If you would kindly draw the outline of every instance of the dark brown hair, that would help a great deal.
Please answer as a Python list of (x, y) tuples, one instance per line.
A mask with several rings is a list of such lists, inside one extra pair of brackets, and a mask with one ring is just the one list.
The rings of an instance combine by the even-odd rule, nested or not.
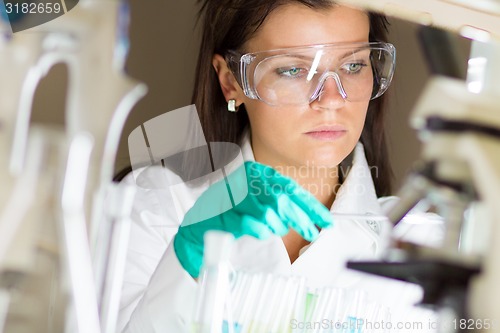
[[(227, 142), (240, 143), (243, 133), (250, 124), (244, 105), (240, 106), (239, 112), (233, 113), (227, 111), (227, 103), (222, 93), (216, 73), (212, 65), (213, 54), (225, 55), (228, 50), (241, 50), (243, 46), (256, 32), (270, 13), (280, 6), (292, 3), (298, 3), (317, 10), (330, 8), (336, 4), (330, 0), (199, 0), (202, 5), (198, 16), (202, 21), (202, 35), (200, 51), (197, 65), (194, 92), (191, 100), (197, 107), (207, 142)], [(364, 128), (361, 137), (378, 196), (390, 195), (392, 172), (389, 161), (384, 128), (385, 102), (386, 94), (370, 102)], [(369, 41), (378, 41), (385, 42), (387, 38), (387, 21), (385, 17), (374, 13), (369, 13), (370, 25)]]

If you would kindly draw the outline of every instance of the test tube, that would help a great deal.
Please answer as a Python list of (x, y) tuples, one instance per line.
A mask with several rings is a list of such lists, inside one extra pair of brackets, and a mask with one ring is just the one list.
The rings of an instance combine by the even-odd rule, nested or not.
[(245, 302), (245, 297), (249, 287), (250, 283), (250, 275), (240, 272), (236, 272), (234, 275), (234, 285), (231, 292), (231, 298), (233, 306), (233, 315), (235, 332), (240, 332), (242, 324), (242, 314), (243, 302)]
[(272, 286), (267, 298), (266, 307), (262, 313), (263, 332), (268, 333), (274, 333), (273, 328), (273, 322), (279, 322), (279, 316), (281, 311), (284, 306), (282, 303), (285, 297), (286, 293), (287, 282), (289, 279), (289, 277), (279, 276), (273, 276)]
[(294, 277), (292, 280), (292, 285), (291, 290), (288, 301), (285, 306), (283, 319), (281, 320), (279, 328), (279, 332), (290, 332), (291, 326), (291, 322), (294, 317), (297, 306), (300, 304), (305, 289), (305, 285), (306, 279), (303, 277)]
[[(318, 297), (316, 306), (311, 316), (311, 323), (317, 323), (326, 318), (325, 315), (327, 305), (329, 302), (331, 297), (332, 291), (330, 288), (324, 288), (318, 291)], [(309, 333), (318, 333), (322, 331), (321, 328), (316, 325), (312, 325), (314, 326), (308, 328), (306, 332)]]
[(287, 305), (293, 303), (294, 293), (293, 295), (294, 280), (296, 280), (292, 277), (287, 277), (285, 281), (282, 292), (278, 299), (278, 303), (276, 306), (276, 310), (273, 317), (274, 319), (271, 323), (268, 331), (271, 333), (278, 333), (285, 332), (285, 330), (282, 330), (281, 327), (285, 323), (289, 317), (289, 310)]
[(363, 332), (364, 314), (366, 310), (365, 305), (367, 301), (367, 295), (365, 291), (359, 290), (352, 290), (348, 292), (347, 311), (344, 317), (344, 322), (348, 329), (343, 331), (346, 333), (359, 333)]
[(264, 278), (264, 274), (257, 274), (249, 276), (247, 292), (246, 291), (244, 301), (240, 306), (241, 310), (238, 311), (239, 322), (241, 325), (241, 333), (246, 333), (250, 332), (251, 327), (254, 313), (259, 300), (259, 295)]
[(347, 309), (346, 290), (341, 288), (332, 288), (332, 293), (329, 301), (325, 309), (325, 318), (328, 318), (330, 321), (330, 330), (327, 332), (343, 332), (344, 319)]
[[(297, 289), (297, 293), (293, 311), (293, 319), (297, 320), (299, 322), (304, 322), (306, 310), (306, 300), (308, 292), (306, 286), (306, 280), (305, 278), (301, 280), (299, 285)], [(301, 329), (297, 327), (292, 330), (293, 333), (298, 333), (302, 330)]]
[(264, 327), (266, 323), (264, 322), (265, 312), (269, 310), (268, 302), (273, 300), (269, 300), (269, 295), (273, 286), (273, 277), (270, 273), (265, 275), (261, 288), (260, 294), (256, 303), (255, 311), (253, 313), (252, 319), (250, 325), (249, 333), (258, 333), (262, 332)]
[[(199, 297), (196, 309), (193, 330), (196, 333), (222, 333), (224, 328), (231, 333), (233, 329), (232, 325), (228, 325), (227, 316), (225, 319), (225, 312), (230, 313), (231, 309), (227, 309), (227, 303), (229, 298), (230, 284), (230, 267), (229, 263), (230, 251), (234, 238), (231, 234), (218, 231), (210, 231), (205, 234), (204, 266), (202, 269), (201, 281)], [(223, 323), (226, 319), (226, 325)], [(232, 320), (228, 321), (232, 324)]]

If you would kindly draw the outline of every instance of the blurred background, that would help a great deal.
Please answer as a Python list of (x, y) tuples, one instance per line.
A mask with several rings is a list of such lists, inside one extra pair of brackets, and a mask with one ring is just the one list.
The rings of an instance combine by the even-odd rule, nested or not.
[[(196, 24), (198, 6), (195, 0), (172, 1), (160, 0), (131, 0), (131, 20), (130, 33), (131, 47), (126, 67), (130, 76), (147, 84), (149, 91), (146, 97), (139, 101), (131, 113), (123, 131), (115, 168), (116, 173), (130, 164), (128, 153), (127, 138), (131, 131), (144, 122), (161, 114), (190, 104), (199, 40), (199, 28)], [(429, 71), (425, 65), (423, 55), (418, 44), (417, 31), (419, 27), (415, 24), (390, 18), (390, 41), (397, 47), (397, 67), (394, 81), (389, 91), (390, 96), (389, 115), (387, 119), (387, 132), (395, 178), (394, 189), (398, 187), (419, 155), (420, 145), (415, 132), (409, 125), (409, 115), (429, 76)], [(67, 70), (62, 65), (54, 68), (41, 84), (36, 97), (32, 121), (40, 123), (64, 123), (64, 101)], [(466, 39), (457, 38), (462, 54), (464, 70), (470, 46)]]

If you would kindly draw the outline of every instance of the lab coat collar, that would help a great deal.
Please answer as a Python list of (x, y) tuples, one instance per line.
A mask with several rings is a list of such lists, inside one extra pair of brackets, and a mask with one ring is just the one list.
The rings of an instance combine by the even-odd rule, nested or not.
[(368, 215), (372, 214), (377, 215), (381, 214), (382, 212), (376, 193), (371, 173), (371, 168), (376, 168), (376, 166), (370, 167), (367, 162), (364, 152), (364, 148), (362, 144), (358, 142), (354, 150), (353, 164), (349, 166), (347, 178), (339, 189), (335, 200), (330, 210), (335, 213), (350, 213)]

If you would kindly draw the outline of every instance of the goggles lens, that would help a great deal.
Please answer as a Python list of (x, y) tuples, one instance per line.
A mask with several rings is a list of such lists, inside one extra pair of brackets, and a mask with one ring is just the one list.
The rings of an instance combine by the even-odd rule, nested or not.
[(389, 43), (360, 43), (347, 45), (321, 45), (309, 47), (284, 49), (242, 55), (240, 61), (241, 83), (246, 95), (251, 98), (259, 99), (271, 105), (285, 105), (310, 103), (320, 95), (324, 84), (329, 79), (334, 79), (338, 90), (342, 97), (350, 102), (367, 101), (382, 95), (388, 87), (393, 76), (395, 60), (395, 48)]

